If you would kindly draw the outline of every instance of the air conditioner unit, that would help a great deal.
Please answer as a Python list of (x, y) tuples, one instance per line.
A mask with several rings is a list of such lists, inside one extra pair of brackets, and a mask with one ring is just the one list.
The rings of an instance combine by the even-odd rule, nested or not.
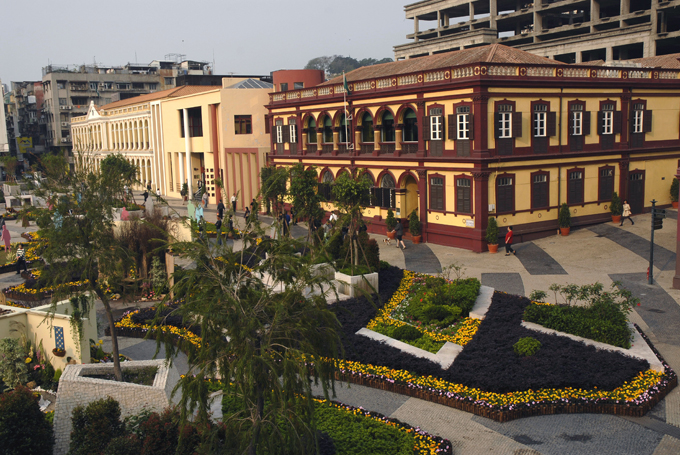
[(68, 111), (69, 110), (72, 110), (73, 108), (73, 106), (67, 106)]
[(61, 122), (61, 126), (65, 127), (69, 126), (69, 122)]
[(61, 143), (67, 143), (71, 141), (67, 138), (61, 138)]

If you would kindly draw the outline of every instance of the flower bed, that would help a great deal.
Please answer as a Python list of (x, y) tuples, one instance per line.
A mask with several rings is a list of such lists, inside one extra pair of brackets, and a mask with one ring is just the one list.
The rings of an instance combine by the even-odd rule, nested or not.
[(6, 297), (19, 300), (28, 301), (38, 301), (50, 298), (57, 288), (66, 287), (70, 287), (71, 290), (76, 291), (87, 284), (88, 280), (80, 281), (74, 281), (55, 286), (48, 286), (40, 288), (33, 288), (31, 282), (37, 285), (41, 272), (38, 270), (33, 270), (29, 272), (31, 280), (16, 286), (9, 287), (2, 290)]
[[(42, 258), (38, 255), (38, 250), (42, 245), (38, 242), (30, 242), (25, 250), (25, 256), (27, 267), (31, 267), (34, 263), (39, 262), (43, 262)], [(0, 266), (0, 273), (6, 273), (16, 271), (16, 258), (13, 254), (10, 260), (9, 256), (5, 263)], [(4, 245), (0, 246), (0, 251), (5, 251)]]
[[(341, 335), (346, 356), (345, 360), (335, 360), (338, 370), (337, 379), (423, 399), (481, 415), (501, 422), (527, 416), (562, 413), (606, 413), (631, 416), (642, 416), (677, 385), (677, 376), (665, 362), (665, 374), (647, 369), (648, 363), (612, 352), (599, 352), (595, 349), (562, 337), (533, 333), (521, 327), (521, 314), (530, 300), (497, 292), (486, 318), (480, 325), (476, 335), (467, 345), (450, 368), (445, 371), (436, 363), (404, 353), (396, 349), (355, 333), (376, 317), (376, 307), (385, 307), (376, 301), (374, 306), (363, 297), (336, 302), (332, 306), (343, 328)], [(393, 267), (380, 272), (380, 301), (393, 303), (395, 299), (401, 299), (413, 274)], [(536, 356), (517, 358), (511, 348), (519, 338), (528, 334), (540, 340), (543, 346)], [(128, 318), (116, 324), (123, 336), (145, 336), (148, 331), (159, 328), (133, 324)], [(179, 339), (185, 338), (198, 345), (200, 340), (186, 330), (164, 325), (162, 329), (170, 331)]]

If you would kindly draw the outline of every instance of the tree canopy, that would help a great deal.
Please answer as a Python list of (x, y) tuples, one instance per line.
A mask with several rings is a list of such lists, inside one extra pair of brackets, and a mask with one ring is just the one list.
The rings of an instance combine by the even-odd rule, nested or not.
[(379, 60), (372, 58), (366, 58), (359, 60), (350, 57), (346, 57), (339, 55), (333, 55), (331, 56), (323, 56), (314, 58), (309, 61), (305, 67), (305, 69), (320, 69), (325, 71), (326, 75), (330, 78), (338, 76), (344, 72), (347, 73), (358, 68), (366, 66), (370, 66), (378, 64), (393, 62), (393, 58), (384, 58)]

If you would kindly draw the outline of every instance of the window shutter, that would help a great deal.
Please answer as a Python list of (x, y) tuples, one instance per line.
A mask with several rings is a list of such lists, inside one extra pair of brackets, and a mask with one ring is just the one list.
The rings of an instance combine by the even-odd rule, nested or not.
[(494, 116), (495, 116), (494, 129), (494, 137), (499, 139), (500, 135), (501, 113), (495, 113)]
[(423, 139), (426, 141), (430, 140), (430, 116), (423, 116), (422, 119), (422, 129)]
[(516, 112), (512, 113), (512, 136), (513, 138), (517, 138), (522, 137), (522, 113), (520, 112)]
[(598, 111), (597, 114), (597, 133), (598, 135), (602, 135), (602, 129), (603, 117), (603, 113), (602, 111)]
[(613, 116), (613, 134), (621, 134), (621, 124), (622, 118), (621, 111), (614, 111)]
[(547, 113), (547, 124), (546, 133), (548, 137), (551, 137), (556, 136), (556, 112), (552, 111)]
[(456, 126), (455, 128), (456, 122), (455, 115), (448, 115), (448, 136), (447, 136), (449, 140), (455, 140), (456, 138)]
[(291, 142), (290, 141), (290, 130), (288, 126), (281, 126), (282, 130), (282, 142), (287, 143)]
[(569, 112), (568, 119), (568, 134), (569, 136), (573, 136), (575, 132), (574, 125), (575, 112)]
[[(442, 114), (441, 119), (441, 133), (442, 141), (444, 141), (447, 136), (446, 135), (446, 130), (445, 125), (446, 127), (445, 118)], [(450, 115), (449, 118), (451, 117)]]
[(582, 135), (584, 136), (586, 135), (590, 135), (591, 127), (591, 114), (589, 111), (585, 111), (584, 110), (582, 120), (583, 118), (582, 127)]
[(469, 134), (470, 140), (473, 140), (474, 138), (474, 127), (473, 129), (474, 123), (473, 115), (471, 112), (469, 115)]
[(646, 132), (651, 132), (652, 128), (652, 111), (650, 110), (644, 110), (643, 117), (643, 132), (648, 133)]
[(265, 128), (265, 132), (266, 134), (270, 134), (270, 123), (268, 115), (265, 115), (264, 118)]

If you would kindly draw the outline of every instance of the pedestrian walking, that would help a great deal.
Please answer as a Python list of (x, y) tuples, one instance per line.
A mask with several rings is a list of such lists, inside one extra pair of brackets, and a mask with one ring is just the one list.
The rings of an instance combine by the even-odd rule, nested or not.
[(236, 193), (234, 192), (231, 198), (232, 210), (234, 212), (236, 212), (236, 208), (237, 198)]
[(223, 218), (224, 210), (225, 210), (225, 206), (222, 201), (221, 198), (217, 206), (218, 216), (221, 220)]
[(631, 217), (631, 210), (630, 205), (626, 202), (628, 201), (624, 200), (623, 206), (623, 210), (620, 227), (624, 225), (623, 224), (626, 218), (630, 220), (633, 226), (634, 222)]
[(296, 212), (294, 207), (291, 207), (290, 214), (292, 222), (292, 225), (297, 225), (297, 221)]
[(146, 204), (149, 194), (148, 190), (147, 190), (142, 194), (144, 198), (144, 204)]
[(199, 237), (201, 241), (204, 240), (206, 228), (206, 222), (202, 215), (201, 215), (199, 220), (198, 223), (199, 233)]
[(285, 237), (289, 235), (290, 231), (290, 215), (285, 210), (283, 217), (282, 222), (283, 220), (283, 236)]
[(406, 248), (405, 244), (403, 241), (403, 226), (401, 222), (401, 219), (397, 219), (397, 223), (395, 227), (396, 241), (397, 239), (396, 246), (398, 248), (399, 248), (401, 243), (403, 249), (405, 250)]
[(23, 266), (24, 271), (27, 272), (27, 267), (25, 257), (25, 253), (23, 245), (21, 242), (18, 246), (16, 254), (16, 274), (20, 274), (21, 272), (21, 267)]
[(203, 200), (203, 207), (206, 208), (207, 208), (209, 200), (209, 194), (206, 190), (203, 194), (202, 198)]
[(247, 224), (249, 221), (250, 213), (251, 213), (249, 208), (247, 207), (246, 206), (244, 214), (244, 218)]
[(161, 202), (161, 192), (160, 188), (157, 188), (156, 192), (157, 202)]
[(149, 181), (148, 180), (146, 188), (147, 188), (148, 193), (149, 192), (150, 194), (152, 189), (151, 183), (153, 182)]
[(505, 240), (505, 244), (506, 254), (504, 255), (509, 256), (511, 252), (513, 255), (517, 255), (514, 249), (512, 249), (513, 233), (512, 226), (508, 226), (508, 232), (506, 233)]
[(9, 254), (10, 248), (11, 236), (10, 232), (7, 228), (5, 224), (2, 227), (2, 232), (1, 237), (4, 243), (5, 247), (5, 252)]
[(218, 218), (215, 224), (217, 235), (217, 245), (222, 245), (222, 235), (221, 237), (222, 231), (222, 221), (221, 217), (218, 216)]

